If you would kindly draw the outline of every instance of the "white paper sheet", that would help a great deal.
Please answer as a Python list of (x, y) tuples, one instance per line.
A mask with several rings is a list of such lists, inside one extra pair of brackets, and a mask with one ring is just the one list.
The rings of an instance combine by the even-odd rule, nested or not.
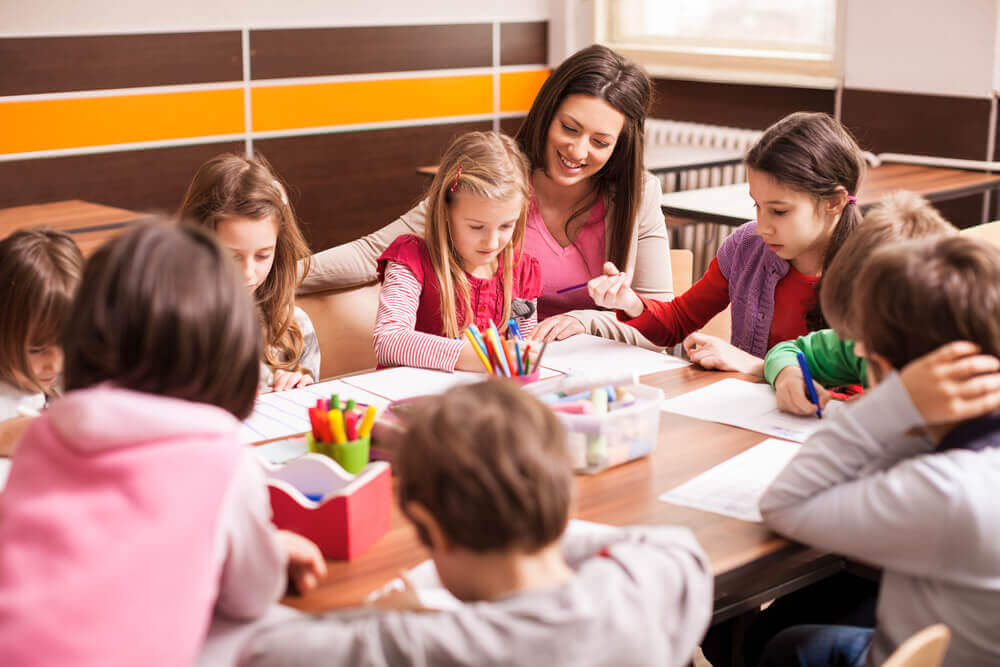
[(679, 358), (620, 342), (583, 334), (559, 341), (549, 343), (541, 363), (543, 367), (567, 373), (581, 373), (596, 374), (637, 371), (640, 375), (689, 366), (690, 362)]
[[(816, 416), (796, 416), (778, 410), (775, 393), (767, 383), (753, 383), (733, 378), (728, 378), (713, 384), (664, 401), (662, 405), (664, 410), (704, 420), (726, 424), (801, 443), (823, 423)], [(839, 402), (830, 402), (823, 413), (839, 408)]]
[(767, 439), (748, 450), (714, 467), (659, 497), (662, 501), (724, 515), (751, 522), (761, 522), (762, 518), (758, 509), (760, 497), (802, 445), (776, 439)]
[[(395, 367), (369, 373), (345, 377), (342, 381), (351, 385), (393, 401), (419, 396), (440, 394), (455, 386), (484, 381), (487, 376), (483, 373), (456, 371), (452, 373), (434, 370), (406, 367)], [(544, 369), (541, 378), (557, 376), (558, 373)]]
[(384, 409), (389, 401), (384, 397), (368, 392), (339, 380), (334, 380), (282, 392), (274, 392), (258, 395), (253, 412), (241, 425), (239, 436), (241, 443), (250, 443), (295, 435), (308, 431), (311, 427), (308, 417), (307, 408), (315, 406), (317, 398), (329, 398), (334, 393), (338, 394), (342, 401), (353, 399), (358, 403), (375, 405), (379, 410)]

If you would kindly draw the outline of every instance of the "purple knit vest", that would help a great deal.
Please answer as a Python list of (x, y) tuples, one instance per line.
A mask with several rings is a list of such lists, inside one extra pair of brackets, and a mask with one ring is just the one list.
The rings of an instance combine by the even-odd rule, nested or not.
[(755, 233), (757, 221), (750, 221), (740, 227), (724, 241), (717, 254), (718, 263), (722, 273), (728, 281), (731, 304), (732, 325), (731, 344), (757, 357), (764, 357), (767, 351), (768, 339), (774, 311), (774, 294), (777, 283), (788, 273), (789, 264), (767, 248), (762, 238)]

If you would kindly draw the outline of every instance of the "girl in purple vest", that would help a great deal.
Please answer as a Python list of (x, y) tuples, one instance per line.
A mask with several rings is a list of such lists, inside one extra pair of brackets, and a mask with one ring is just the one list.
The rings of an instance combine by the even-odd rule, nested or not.
[(512, 139), (495, 132), (470, 132), (456, 139), (444, 153), (436, 176), (426, 196), (427, 222), (423, 238), (409, 234), (398, 237), (378, 258), (378, 274), (382, 285), (374, 332), (375, 353), (379, 365), (404, 365), (444, 370), (482, 371), (483, 367), (472, 344), (460, 335), (471, 322), (483, 331), (494, 321), (502, 332), (510, 318), (515, 317), (523, 335), (529, 336), (537, 321), (535, 301), (543, 289), (538, 261), (521, 252), (530, 193), (528, 161)]
[[(669, 303), (640, 297), (630, 288), (628, 275), (607, 262), (603, 275), (590, 281), (589, 290), (597, 305), (618, 310), (618, 318), (633, 326), (656, 344), (667, 346), (682, 342), (691, 360), (706, 368), (738, 371), (763, 377), (764, 354), (775, 344), (826, 327), (816, 296), (820, 277), (840, 247), (861, 219), (855, 199), (866, 168), (860, 148), (845, 128), (825, 113), (793, 113), (767, 129), (745, 157), (750, 193), (757, 209), (757, 219), (740, 226), (723, 244), (703, 277), (685, 293)], [(732, 307), (732, 342), (696, 332), (730, 303)]]

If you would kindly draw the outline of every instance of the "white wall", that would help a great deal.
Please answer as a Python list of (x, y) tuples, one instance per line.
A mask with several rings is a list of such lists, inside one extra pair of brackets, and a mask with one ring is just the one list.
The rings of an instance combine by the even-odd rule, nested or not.
[(844, 65), (845, 87), (852, 88), (976, 97), (992, 97), (997, 66), (998, 0), (844, 0), (847, 4), (845, 34)]
[(181, 31), (241, 28), (294, 27), (445, 23), (463, 23), (493, 20), (512, 21), (544, 20), (550, 18), (549, 0), (131, 0), (0, 0), (0, 36), (18, 36)]

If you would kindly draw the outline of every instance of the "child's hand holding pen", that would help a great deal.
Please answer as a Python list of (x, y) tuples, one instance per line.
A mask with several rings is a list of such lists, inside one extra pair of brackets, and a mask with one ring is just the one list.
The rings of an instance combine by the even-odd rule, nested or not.
[(612, 262), (606, 262), (603, 267), (603, 275), (591, 279), (587, 285), (589, 293), (596, 305), (606, 308), (624, 311), (631, 318), (639, 317), (645, 307), (630, 286), (630, 276), (626, 273), (620, 272)]
[[(792, 414), (807, 416), (816, 414), (817, 406), (812, 402), (805, 389), (803, 374), (797, 366), (786, 366), (778, 375), (775, 381), (775, 389), (778, 408), (782, 411)], [(819, 407), (824, 410), (831, 399), (829, 392), (813, 380), (814, 387), (819, 401)]]

